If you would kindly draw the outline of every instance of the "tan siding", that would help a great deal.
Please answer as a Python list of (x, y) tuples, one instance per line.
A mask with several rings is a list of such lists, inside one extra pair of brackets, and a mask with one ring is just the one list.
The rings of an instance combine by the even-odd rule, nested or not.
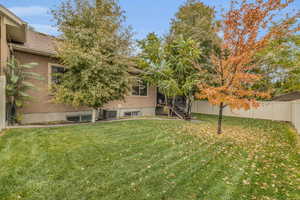
[(124, 101), (115, 101), (108, 104), (103, 107), (108, 108), (114, 109), (131, 108), (143, 108), (152, 107), (156, 107), (156, 89), (155, 87), (152, 87), (148, 88), (148, 96), (144, 97), (140, 96), (127, 96)]
[(0, 61), (1, 74), (3, 74), (3, 71), (6, 65), (6, 62), (9, 56), (9, 50), (7, 42), (6, 31), (6, 26), (4, 22), (4, 17), (0, 17), (0, 50)]
[(21, 52), (15, 52), (16, 59), (19, 60), (23, 64), (30, 63), (34, 62), (39, 64), (31, 71), (38, 73), (44, 77), (44, 81), (34, 80), (30, 81), (36, 86), (38, 90), (33, 90), (28, 93), (33, 97), (31, 101), (23, 108), (23, 113), (32, 113), (65, 112), (69, 112), (80, 111), (89, 110), (86, 108), (73, 108), (73, 107), (61, 104), (56, 104), (52, 102), (52, 97), (49, 92), (48, 81), (48, 63), (54, 63), (58, 62), (54, 59), (47, 57), (35, 55), (30, 54)]
[(6, 126), (6, 96), (5, 90), (6, 86), (6, 77), (4, 76), (0, 76), (0, 131), (4, 129)]
[[(54, 59), (47, 57), (35, 55), (30, 54), (21, 52), (15, 52), (16, 58), (22, 63), (29, 63), (34, 62), (39, 63), (37, 67), (32, 70), (37, 73), (38, 73), (44, 77), (45, 81), (32, 80), (32, 83), (38, 87), (38, 91), (30, 91), (30, 94), (33, 98), (31, 102), (30, 102), (24, 107), (23, 112), (28, 114), (29, 113), (48, 113), (71, 112), (89, 110), (88, 108), (83, 108), (79, 109), (64, 105), (60, 104), (55, 104), (51, 102), (52, 97), (48, 90), (48, 67), (49, 63), (56, 63), (58, 62)], [(156, 106), (156, 89), (152, 87), (148, 89), (148, 96), (144, 97), (130, 96), (126, 97), (124, 101), (115, 101), (106, 105), (105, 108), (108, 109), (116, 109), (139, 108), (148, 108)]]

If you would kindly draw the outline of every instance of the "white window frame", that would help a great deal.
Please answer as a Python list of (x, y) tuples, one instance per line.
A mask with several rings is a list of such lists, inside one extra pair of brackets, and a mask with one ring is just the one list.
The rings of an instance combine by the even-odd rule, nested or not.
[[(139, 110), (136, 110), (132, 111), (125, 111), (123, 115), (125, 117), (137, 117), (142, 116), (142, 112)], [(129, 113), (130, 113), (130, 116), (127, 116), (124, 114)], [(133, 113), (137, 113), (137, 115), (133, 115)]]
[(51, 88), (52, 82), (52, 69), (53, 65), (55, 67), (61, 67), (65, 69), (65, 66), (61, 65), (62, 64), (52, 63), (48, 63), (48, 84), (49, 88)]
[[(139, 95), (133, 95), (133, 93), (132, 95), (133, 91), (131, 91), (131, 96), (134, 97), (149, 97), (149, 84), (148, 83), (146, 84), (147, 88), (147, 95), (143, 96)], [(139, 81), (143, 81), (141, 80), (136, 80)], [(134, 87), (134, 85), (131, 86)]]

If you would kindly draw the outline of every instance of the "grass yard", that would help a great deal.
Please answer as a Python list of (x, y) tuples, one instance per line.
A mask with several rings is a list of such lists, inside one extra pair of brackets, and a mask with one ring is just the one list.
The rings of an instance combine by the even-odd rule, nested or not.
[(197, 116), (204, 121), (200, 123), (194, 123), (179, 121), (159, 121), (149, 120), (103, 123), (92, 125), (83, 125), (55, 128), (23, 129), (15, 129), (7, 131), (4, 136), (0, 137), (0, 200), (23, 200), (117, 200), (193, 200), (300, 200), (300, 172), (299, 137), (289, 124), (269, 121), (232, 118), (225, 118), (224, 125), (224, 135), (218, 137), (215, 133), (216, 116)]

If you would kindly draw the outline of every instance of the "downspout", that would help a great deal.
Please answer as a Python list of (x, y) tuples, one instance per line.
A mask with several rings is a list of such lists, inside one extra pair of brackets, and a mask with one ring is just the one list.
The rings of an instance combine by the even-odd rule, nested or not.
[(5, 60), (4, 55), (5, 51), (4, 53), (6, 38), (6, 29), (4, 21), (4, 17), (2, 16), (0, 16), (0, 74), (1, 76), (4, 74)]

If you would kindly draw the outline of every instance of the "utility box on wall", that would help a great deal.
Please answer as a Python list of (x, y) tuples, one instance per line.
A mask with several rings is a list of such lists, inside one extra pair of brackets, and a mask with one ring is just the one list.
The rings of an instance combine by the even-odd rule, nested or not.
[(105, 120), (110, 120), (117, 119), (117, 111), (115, 110), (103, 110), (103, 116)]

